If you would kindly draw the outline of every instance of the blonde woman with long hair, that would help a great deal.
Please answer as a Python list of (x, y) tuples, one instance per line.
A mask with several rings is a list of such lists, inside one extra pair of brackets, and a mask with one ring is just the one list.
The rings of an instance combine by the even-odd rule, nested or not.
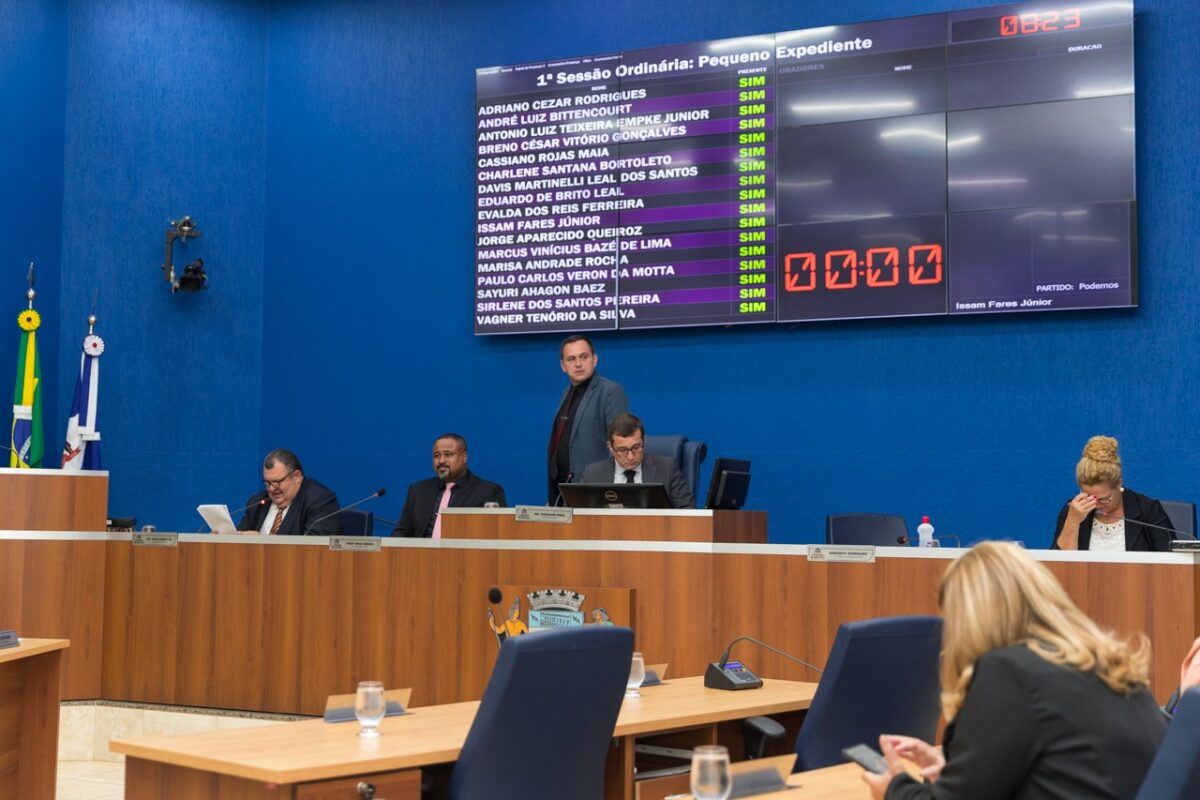
[[(945, 618), (941, 675), (943, 713), (947, 721), (943, 751), (910, 737), (882, 736), (880, 743), (889, 764), (889, 774), (864, 773), (875, 799), (908, 800), (915, 798), (959, 798), (963, 800), (1067, 798), (1133, 798), (1165, 732), (1167, 721), (1147, 689), (1149, 644), (1143, 635), (1132, 647), (1099, 628), (1071, 600), (1052, 574), (1013, 543), (981, 543), (950, 565), (942, 581), (939, 602)], [(928, 783), (919, 783), (903, 770), (901, 756), (919, 765)]]

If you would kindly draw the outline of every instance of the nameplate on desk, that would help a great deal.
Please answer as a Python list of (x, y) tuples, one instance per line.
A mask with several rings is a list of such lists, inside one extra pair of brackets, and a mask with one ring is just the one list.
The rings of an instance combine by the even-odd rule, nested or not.
[(872, 545), (809, 545), (807, 557), (809, 561), (856, 563), (874, 563), (876, 559), (876, 547)]
[(132, 532), (132, 545), (137, 546), (168, 547), (176, 547), (178, 542), (178, 533), (142, 532)]
[(1173, 552), (1200, 552), (1200, 541), (1192, 540), (1172, 540), (1170, 543), (1170, 550)]
[(536, 506), (516, 505), (514, 512), (516, 522), (535, 522), (569, 524), (573, 523), (573, 509), (544, 506)]
[(329, 549), (333, 551), (376, 552), (381, 549), (381, 538), (373, 536), (330, 536)]
[(19, 646), (20, 642), (15, 629), (6, 630), (0, 631), (0, 649), (2, 649)]

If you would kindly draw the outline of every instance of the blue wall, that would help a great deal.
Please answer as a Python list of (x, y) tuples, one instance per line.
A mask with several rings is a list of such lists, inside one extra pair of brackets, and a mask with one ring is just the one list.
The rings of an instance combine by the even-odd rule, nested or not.
[[(36, 308), (44, 319), (37, 337), (43, 379), (42, 391), (45, 443), (45, 467), (59, 464), (65, 420), (60, 418), (56, 378), (59, 371), (57, 314), (59, 305), (66, 51), (66, 3), (40, 0), (6, 0), (0, 6), (0, 228), (0, 404), (3, 434), (0, 440), (7, 445), (10, 438), (12, 392), (20, 332), (15, 318), (26, 306), (26, 280), (29, 262), (36, 262)], [(0, 450), (0, 466), (9, 467), (9, 454)]]
[[(195, 530), (201, 523), (193, 509), (199, 502), (241, 503), (257, 483), (251, 465), (259, 448), (259, 428), (265, 180), (267, 17), (266, 4), (211, 0), (188, 2), (121, 0), (99, 3), (79, 0), (70, 4), (68, 18), (67, 123), (62, 235), (63, 261), (60, 397), (69, 399), (77, 376), (80, 343), (94, 298), (106, 351), (101, 360), (101, 426), (104, 467), (110, 471), (110, 513), (174, 529)], [(190, 213), (205, 236), (174, 248), (177, 271), (197, 256), (204, 257), (212, 288), (205, 293), (172, 295), (160, 272), (167, 221)]]
[[(428, 474), (431, 439), (448, 428), (468, 436), (474, 469), (505, 484), (512, 501), (540, 501), (549, 418), (563, 384), (554, 336), (472, 337), (474, 67), (943, 10), (986, 2), (859, 2), (828, 6), (747, 0), (736, 5), (712, 2), (505, 3), (281, 2), (124, 2), (68, 7), (61, 363), (75, 359), (79, 323), (98, 284), (106, 354), (103, 409), (106, 465), (114, 471), (111, 508), (169, 528), (192, 529), (198, 501), (240, 502), (257, 484), (258, 459), (270, 446), (291, 446), (347, 502), (386, 484), (392, 491), (374, 510), (395, 518), (407, 483)], [(1191, 467), (1200, 449), (1190, 407), (1200, 363), (1196, 277), (1200, 143), (1194, 129), (1200, 85), (1199, 27), (1191, 0), (1139, 2), (1137, 32), (1141, 308), (1131, 311), (616, 333), (597, 336), (601, 371), (622, 382), (652, 431), (681, 432), (709, 441), (710, 452), (754, 459), (753, 505), (770, 510), (773, 541), (819, 541), (828, 511), (866, 510), (932, 516), (939, 531), (1046, 542), (1059, 504), (1073, 492), (1073, 465), (1087, 436), (1104, 431), (1122, 439), (1129, 485), (1163, 497), (1200, 498)], [(172, 298), (157, 275), (165, 218), (191, 212), (206, 233), (184, 251), (204, 255), (214, 281), (206, 295)], [(75, 379), (64, 368), (58, 381), (63, 397)], [(0, 209), (18, 203), (1, 188)]]

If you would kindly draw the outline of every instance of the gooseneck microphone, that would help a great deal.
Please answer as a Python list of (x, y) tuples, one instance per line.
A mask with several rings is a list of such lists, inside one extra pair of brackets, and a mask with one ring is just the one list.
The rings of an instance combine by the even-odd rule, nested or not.
[(749, 641), (819, 673), (821, 669), (810, 663), (785, 652), (750, 636), (741, 636), (733, 640), (725, 650), (718, 662), (710, 663), (705, 672), (704, 683), (706, 688), (729, 690), (760, 688), (764, 682), (747, 668), (739, 663), (729, 667), (729, 657), (734, 645), (741, 641)]
[(308, 525), (302, 535), (310, 535), (311, 531), (320, 523), (333, 517), (346, 510), (352, 509), (368, 501), (386, 494), (386, 488), (380, 488), (369, 495), (355, 502), (340, 508), (315, 520)]
[(1173, 534), (1179, 539), (1189, 541), (1196, 541), (1196, 536), (1187, 532), (1150, 523), (1126, 517), (1120, 518), (1125, 522), (1143, 526), (1160, 530)]

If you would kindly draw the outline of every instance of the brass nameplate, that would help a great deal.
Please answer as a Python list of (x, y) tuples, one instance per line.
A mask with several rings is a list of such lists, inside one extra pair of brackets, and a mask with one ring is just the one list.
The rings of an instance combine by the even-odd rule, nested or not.
[(876, 559), (876, 547), (872, 545), (809, 545), (807, 555), (808, 561), (855, 563), (874, 563)]
[(137, 546), (168, 547), (176, 547), (178, 542), (178, 533), (142, 532), (132, 532), (132, 545)]
[(373, 536), (331, 536), (328, 548), (332, 551), (377, 552), (381, 549), (381, 538)]
[(515, 521), (520, 522), (535, 522), (569, 524), (573, 523), (573, 509), (545, 506), (516, 505), (515, 510)]

